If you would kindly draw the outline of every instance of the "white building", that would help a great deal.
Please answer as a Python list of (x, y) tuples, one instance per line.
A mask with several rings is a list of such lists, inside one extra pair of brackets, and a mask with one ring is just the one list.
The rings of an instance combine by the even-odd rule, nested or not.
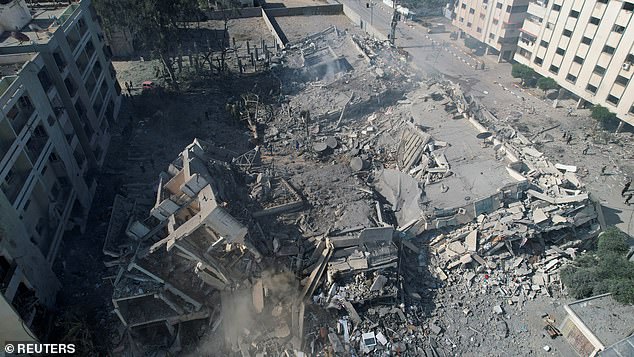
[(486, 45), (487, 53), (493, 53), (498, 54), (498, 61), (507, 60), (511, 60), (515, 52), (520, 29), (524, 20), (529, 0), (460, 0), (455, 2), (455, 7), (453, 11), (453, 15), (452, 24), (461, 29), (462, 31)]
[[(31, 327), (44, 307), (53, 305), (60, 284), (52, 270), (65, 231), (78, 227), (82, 229), (96, 189), (95, 172), (103, 163), (110, 139), (109, 126), (117, 117), (120, 105), (120, 90), (96, 14), (89, 0), (71, 3), (41, 3), (31, 10), (23, 0), (2, 0), (0, 4), (0, 28), (4, 31), (0, 37), (0, 186), (0, 276), (2, 297), (8, 304), (0, 303), (0, 316), (10, 316), (7, 306), (13, 306), (19, 318)], [(0, 329), (0, 335), (17, 337), (22, 326), (16, 325), (14, 331)], [(38, 304), (25, 306), (24, 302), (36, 300)]]
[(580, 104), (586, 101), (607, 107), (622, 120), (630, 124), (634, 124), (634, 86), (631, 81), (634, 70), (634, 28), (633, 22), (634, 1), (581, 0), (532, 1), (529, 5), (527, 17), (522, 28), (515, 60), (531, 67), (541, 75), (551, 77), (567, 90), (582, 98)]

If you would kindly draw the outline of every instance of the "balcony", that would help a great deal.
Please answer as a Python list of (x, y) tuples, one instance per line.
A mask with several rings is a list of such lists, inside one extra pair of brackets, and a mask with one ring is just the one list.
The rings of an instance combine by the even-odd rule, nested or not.
[(7, 91), (10, 86), (17, 78), (17, 76), (5, 76), (0, 79), (0, 96), (1, 96)]
[(544, 18), (546, 13), (548, 1), (533, 1), (529, 3), (527, 12), (531, 15), (538, 16), (536, 17)]
[(18, 100), (8, 112), (6, 115), (13, 128), (15, 133), (19, 135), (22, 130), (35, 110), (34, 106), (33, 106), (29, 98), (26, 94), (21, 97)]

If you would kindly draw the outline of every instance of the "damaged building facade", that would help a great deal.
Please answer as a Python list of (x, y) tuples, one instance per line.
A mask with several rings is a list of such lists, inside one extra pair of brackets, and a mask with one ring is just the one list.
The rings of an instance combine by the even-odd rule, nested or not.
[[(96, 188), (95, 172), (103, 163), (110, 139), (109, 126), (117, 117), (120, 105), (120, 91), (96, 15), (89, 0), (70, 4), (42, 3), (30, 8), (24, 0), (13, 0), (0, 3), (0, 26), (4, 31), (0, 36), (0, 105), (2, 112), (0, 119), (0, 255), (2, 290), (2, 316), (7, 316), (29, 327), (42, 316), (47, 307), (52, 307), (60, 284), (52, 269), (65, 232), (75, 228), (83, 229)], [(20, 340), (23, 332), (20, 324), (2, 325), (16, 330), (2, 331), (2, 335)]]

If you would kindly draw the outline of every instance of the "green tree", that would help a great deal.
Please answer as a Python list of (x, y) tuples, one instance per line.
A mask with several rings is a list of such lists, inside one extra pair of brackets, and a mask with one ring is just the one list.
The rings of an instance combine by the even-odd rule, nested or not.
[(481, 46), (481, 42), (469, 36), (464, 39), (464, 45), (470, 49), (474, 50), (480, 47)]
[(512, 65), (512, 69), (511, 73), (514, 78), (520, 78), (522, 81), (522, 85), (528, 84), (535, 80), (538, 76), (536, 72), (531, 68), (527, 66), (522, 64), (517, 63)]
[(616, 125), (618, 123), (618, 119), (615, 114), (610, 112), (607, 108), (599, 105), (594, 105), (591, 110), (591, 117), (596, 120), (600, 122), (603, 127), (605, 128)]
[(559, 88), (559, 86), (555, 80), (549, 77), (542, 77), (537, 80), (537, 87), (543, 90), (545, 95), (548, 90), (557, 89)]
[(152, 52), (160, 60), (168, 74), (173, 86), (178, 89), (172, 57), (179, 43), (179, 29), (188, 21), (195, 20), (199, 9), (197, 0), (95, 0), (95, 8), (101, 16), (105, 27), (109, 30), (121, 29), (133, 34), (143, 48)]
[(577, 256), (575, 260), (561, 269), (560, 274), (561, 280), (568, 289), (571, 296), (578, 299), (609, 292), (613, 295), (614, 299), (620, 302), (629, 304), (634, 303), (634, 263), (627, 260), (627, 254), (630, 246), (627, 244), (628, 236), (612, 226), (598, 237), (597, 251)]

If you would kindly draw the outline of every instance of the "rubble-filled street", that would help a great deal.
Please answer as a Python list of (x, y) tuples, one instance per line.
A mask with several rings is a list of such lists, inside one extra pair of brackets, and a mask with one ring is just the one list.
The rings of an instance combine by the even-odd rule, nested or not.
[[(430, 77), (410, 67), (407, 54), (367, 35), (352, 25), (343, 27), (320, 22), (317, 15), (305, 27), (281, 20), (290, 41), (283, 50), (276, 51), (268, 34), (249, 37), (254, 19), (231, 20), (228, 26), (234, 49), (226, 60), (232, 71), (194, 80), (175, 94), (169, 91), (142, 92), (138, 86), (148, 78), (162, 84), (153, 61), (117, 62), (119, 81), (132, 82), (101, 177), (86, 234), (67, 239), (60, 266), (65, 283), (86, 288), (62, 291), (61, 304), (84, 313), (99, 349), (115, 355), (264, 356), (498, 356), (572, 355), (572, 348), (560, 337), (561, 307), (566, 301), (558, 269), (584, 251), (605, 225), (600, 205), (586, 189), (575, 166), (558, 163), (544, 154), (511, 123), (503, 124), (458, 83), (441, 76)], [(344, 15), (329, 15), (333, 23), (347, 23)], [(195, 62), (184, 60), (185, 72)], [(306, 28), (320, 27), (306, 36)]]

